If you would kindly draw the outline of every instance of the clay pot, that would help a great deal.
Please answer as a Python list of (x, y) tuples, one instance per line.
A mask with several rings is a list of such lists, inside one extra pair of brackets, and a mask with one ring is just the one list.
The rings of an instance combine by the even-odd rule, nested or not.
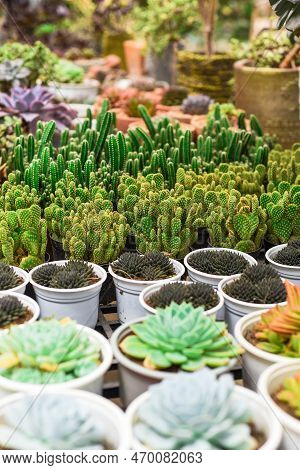
[(145, 45), (146, 47), (145, 41), (141, 40), (128, 40), (123, 42), (123, 45), (126, 65), (129, 75), (135, 77), (139, 77), (143, 76), (144, 72), (144, 65), (145, 59), (144, 55)]

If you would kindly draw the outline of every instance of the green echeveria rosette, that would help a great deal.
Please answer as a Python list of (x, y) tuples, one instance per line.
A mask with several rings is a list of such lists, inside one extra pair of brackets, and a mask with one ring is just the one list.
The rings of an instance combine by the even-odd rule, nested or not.
[(195, 308), (191, 304), (183, 303), (179, 306), (173, 302), (169, 306), (163, 309), (157, 309), (157, 313), (148, 317), (142, 322), (131, 324), (130, 328), (133, 334), (128, 335), (119, 345), (123, 353), (132, 358), (143, 361), (143, 366), (150, 369), (160, 369), (165, 370), (174, 367), (189, 372), (193, 372), (205, 366), (213, 368), (228, 366), (232, 358), (237, 358), (242, 351), (233, 338), (229, 336), (224, 322), (216, 322), (214, 317), (205, 315), (203, 306)]
[(255, 448), (256, 442), (251, 435), (250, 428), (248, 424), (251, 420), (251, 414), (245, 403), (234, 396), (234, 381), (230, 375), (223, 375), (218, 379), (207, 368), (194, 374), (185, 374), (181, 373), (171, 379), (166, 380), (156, 385), (151, 386), (149, 390), (149, 397), (137, 410), (133, 429), (134, 435), (144, 446), (150, 449), (171, 449), (180, 450), (213, 449), (242, 450)]

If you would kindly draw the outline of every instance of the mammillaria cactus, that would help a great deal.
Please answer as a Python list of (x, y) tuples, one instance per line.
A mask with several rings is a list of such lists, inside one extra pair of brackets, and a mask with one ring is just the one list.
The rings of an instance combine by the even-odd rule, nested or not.
[(233, 338), (228, 335), (225, 323), (221, 322), (216, 322), (214, 317), (205, 316), (203, 307), (194, 308), (191, 304), (183, 303), (179, 306), (173, 302), (165, 309), (157, 309), (157, 314), (148, 316), (143, 322), (132, 324), (130, 328), (133, 334), (128, 335), (119, 345), (123, 353), (130, 357), (143, 361), (143, 366), (152, 369), (168, 369), (174, 366), (185, 371), (193, 372), (205, 366), (214, 368), (229, 365), (231, 358), (236, 358), (242, 351), (235, 342)]
[(1, 448), (6, 448), (22, 450), (29, 449), (45, 449), (52, 450), (67, 449), (102, 450), (107, 445), (105, 431), (102, 423), (95, 419), (93, 411), (90, 405), (82, 399), (76, 398), (72, 398), (65, 396), (43, 393), (42, 396), (25, 395), (21, 398), (4, 409), (1, 414), (0, 437), (0, 444)]
[(182, 373), (172, 378), (150, 387), (149, 392), (149, 398), (138, 408), (133, 429), (134, 435), (143, 445), (150, 449), (173, 449), (177, 450), (214, 449), (241, 450), (257, 448), (257, 442), (251, 435), (250, 425), (253, 418), (244, 400), (236, 400), (234, 393), (234, 381), (229, 374), (216, 378), (212, 372), (206, 368), (196, 373), (189, 375)]
[(200, 283), (190, 283), (188, 284), (176, 282), (161, 287), (158, 291), (154, 292), (146, 301), (152, 308), (164, 308), (168, 306), (173, 302), (179, 305), (183, 303), (191, 303), (196, 308), (203, 305), (206, 311), (216, 306), (219, 302), (218, 296), (211, 285)]
[(8, 180), (3, 183), (0, 189), (0, 209), (6, 211), (14, 211), (18, 209), (22, 209), (27, 208), (34, 204), (39, 205), (40, 199), (35, 189), (31, 189), (26, 185), (16, 184), (15, 181), (14, 175), (15, 174), (11, 173)]
[(288, 405), (289, 411), (292, 415), (299, 419), (300, 419), (300, 371), (294, 376), (285, 378), (282, 385), (281, 389), (274, 396), (282, 403)]
[(259, 348), (267, 352), (281, 355), (289, 357), (300, 358), (300, 286), (296, 286), (286, 281), (287, 299), (287, 305), (275, 307), (262, 314), (261, 319), (254, 327), (255, 345)]
[(286, 289), (279, 275), (270, 265), (259, 264), (247, 267), (239, 278), (227, 283), (223, 291), (232, 298), (245, 302), (260, 304), (273, 304), (283, 302), (286, 300)]
[(30, 312), (29, 312), (27, 307), (23, 305), (21, 301), (15, 297), (8, 295), (0, 298), (0, 328), (4, 328), (11, 325), (18, 323), (22, 323), (22, 322)]
[(184, 113), (194, 115), (200, 115), (207, 114), (209, 107), (213, 102), (213, 101), (210, 97), (206, 95), (199, 94), (197, 95), (190, 95), (182, 101), (181, 109)]
[(293, 240), (288, 243), (287, 246), (282, 249), (278, 252), (276, 254), (273, 259), (274, 262), (284, 265), (291, 266), (300, 266), (300, 239), (296, 240)]
[(47, 265), (43, 265), (33, 272), (32, 279), (37, 283), (43, 286), (58, 289), (71, 289), (85, 287), (93, 284), (99, 281), (99, 277), (95, 273), (92, 267), (87, 263), (83, 261), (69, 261), (63, 265), (57, 265), (53, 264)]
[(0, 262), (0, 291), (9, 290), (7, 289), (12, 289), (23, 283), (23, 279), (17, 275), (13, 268), (10, 266), (4, 263)]
[(119, 259), (112, 263), (112, 268), (115, 274), (128, 279), (145, 280), (145, 281), (165, 279), (175, 276), (176, 272), (170, 259), (162, 253), (156, 252), (149, 252), (143, 256), (136, 253), (127, 252), (121, 255)]
[(99, 347), (96, 343), (92, 343), (85, 332), (79, 332), (75, 322), (68, 320), (62, 320), (50, 319), (28, 324), (23, 327), (12, 327), (7, 334), (2, 335), (0, 347), (0, 374), (9, 379), (21, 382), (40, 384), (65, 382), (85, 375), (95, 369), (100, 362), (101, 354)]
[(229, 251), (223, 250), (219, 251), (213, 250), (209, 250), (205, 251), (197, 251), (196, 253), (192, 253), (188, 258), (188, 262), (190, 266), (198, 271), (214, 275), (229, 276), (241, 273), (249, 266), (249, 262), (240, 254)]

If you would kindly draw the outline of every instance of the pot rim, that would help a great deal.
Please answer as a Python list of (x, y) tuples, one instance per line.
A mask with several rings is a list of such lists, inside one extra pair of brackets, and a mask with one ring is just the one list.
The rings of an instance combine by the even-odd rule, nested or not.
[[(160, 285), (155, 284), (147, 287), (139, 294), (139, 299), (140, 303), (144, 309), (148, 311), (151, 314), (156, 314), (157, 309), (150, 306), (146, 301), (146, 296), (148, 296), (151, 292), (151, 294), (160, 289), (164, 286), (175, 283), (176, 282), (184, 284), (196, 284), (198, 283), (193, 281), (184, 281), (178, 280), (180, 281), (174, 281), (160, 284)], [(218, 296), (219, 301), (217, 305), (211, 309), (205, 310), (205, 314), (209, 316), (214, 314), (216, 312), (223, 307), (224, 303), (224, 299), (222, 295), (218, 290), (214, 289)], [(201, 284), (201, 282), (198, 282), (199, 283)]]
[(184, 264), (188, 270), (197, 275), (201, 275), (201, 276), (216, 280), (223, 280), (224, 278), (228, 278), (232, 276), (217, 275), (206, 273), (198, 270), (194, 268), (189, 264), (188, 259), (191, 255), (201, 251), (224, 251), (233, 252), (237, 254), (242, 255), (250, 264), (251, 265), (256, 265), (257, 261), (249, 254), (233, 249), (216, 247), (210, 247), (206, 248), (201, 248), (193, 251), (187, 254), (184, 259)]
[(265, 257), (269, 263), (273, 264), (281, 268), (290, 269), (291, 271), (296, 270), (300, 271), (300, 266), (294, 266), (286, 265), (276, 262), (272, 259), (272, 255), (276, 254), (280, 251), (287, 246), (287, 242), (286, 244), (277, 245), (268, 249), (265, 255)]
[[(265, 418), (265, 422), (269, 428), (269, 436), (266, 436), (266, 440), (262, 446), (257, 450), (271, 450), (276, 449), (279, 447), (282, 437), (282, 430), (281, 426), (264, 402), (262, 398), (255, 392), (239, 385), (235, 385), (234, 388), (235, 393), (242, 396), (252, 402), (255, 401), (257, 405), (264, 408), (268, 414), (268, 420)], [(149, 450), (134, 436), (132, 423), (133, 423), (136, 413), (139, 408), (150, 396), (150, 392), (148, 391), (133, 400), (130, 404), (125, 412), (125, 415), (127, 419), (130, 430), (130, 435), (133, 449), (142, 450)], [(255, 421), (255, 414), (254, 416), (253, 415)]]
[(82, 89), (99, 88), (100, 84), (98, 80), (89, 78), (85, 78), (81, 83), (76, 83), (72, 82), (68, 83), (62, 82), (50, 82), (48, 83), (48, 87), (62, 88), (77, 89)]
[(154, 283), (161, 283), (165, 281), (174, 280), (174, 281), (182, 277), (185, 271), (185, 268), (183, 264), (178, 261), (174, 259), (170, 258), (174, 267), (174, 268), (179, 271), (173, 276), (165, 279), (153, 280), (148, 281), (142, 280), (128, 279), (117, 274), (113, 271), (112, 267), (112, 263), (109, 264), (108, 271), (112, 276), (114, 278), (120, 281), (125, 282), (129, 284), (144, 285), (151, 285)]
[(241, 306), (248, 307), (250, 307), (262, 310), (267, 310), (272, 308), (276, 306), (277, 305), (282, 306), (287, 304), (287, 301), (278, 303), (268, 304), (262, 304), (246, 302), (236, 299), (230, 296), (224, 292), (224, 288), (226, 284), (233, 281), (234, 280), (238, 279), (242, 274), (238, 274), (230, 276), (229, 276), (221, 280), (218, 286), (218, 290), (221, 292), (226, 302), (226, 300)]
[[(8, 379), (0, 375), (0, 390), (3, 389), (9, 393), (26, 392), (38, 392), (41, 390), (48, 390), (75, 389), (79, 389), (92, 382), (106, 373), (112, 362), (113, 356), (109, 341), (102, 335), (96, 331), (86, 326), (75, 324), (78, 330), (80, 335), (83, 331), (88, 336), (89, 340), (94, 342), (100, 345), (101, 361), (99, 365), (92, 371), (81, 377), (64, 382), (60, 382), (53, 384), (37, 384), (14, 381), (15, 380)], [(18, 326), (22, 327), (23, 325)]]
[[(130, 332), (130, 325), (137, 323), (140, 323), (146, 320), (147, 316), (143, 316), (133, 320), (127, 323), (122, 325), (116, 329), (110, 339), (110, 342), (114, 356), (117, 360), (119, 364), (139, 375), (145, 376), (152, 379), (161, 380), (173, 377), (179, 372), (171, 372), (160, 370), (156, 370), (148, 369), (136, 363), (124, 354), (122, 352), (119, 347), (120, 337), (123, 336)], [(217, 376), (225, 372), (228, 372), (234, 367), (238, 360), (239, 356), (238, 357), (229, 359), (229, 365), (217, 368), (209, 368), (214, 372), (218, 372)], [(230, 338), (233, 336), (229, 334)]]
[(271, 74), (288, 74), (297, 73), (300, 69), (300, 67), (296, 67), (291, 69), (285, 68), (273, 67), (275, 68), (269, 67), (257, 67), (254, 65), (250, 65), (251, 61), (248, 59), (243, 59), (236, 61), (234, 64), (234, 69), (237, 70), (243, 70), (249, 72), (261, 73), (273, 75)]
[(29, 324), (34, 322), (37, 321), (40, 315), (40, 308), (38, 304), (35, 300), (30, 297), (23, 294), (17, 292), (7, 291), (0, 291), (0, 298), (8, 296), (11, 296), (16, 298), (31, 311), (32, 315), (32, 317), (28, 320), (20, 324), (9, 325), (5, 328), (0, 329), (0, 335), (2, 333), (1, 332), (8, 331), (11, 326), (20, 326)]
[(24, 287), (29, 283), (29, 275), (26, 271), (21, 268), (16, 266), (10, 265), (11, 269), (12, 267), (13, 269), (17, 275), (23, 279), (23, 282), (17, 286), (13, 288), (4, 290), (0, 290), (0, 293), (11, 292), (11, 293), (15, 292)]
[(107, 277), (106, 271), (100, 266), (90, 262), (86, 262), (93, 268), (96, 273), (100, 278), (97, 282), (88, 286), (78, 288), (66, 289), (60, 289), (43, 286), (35, 282), (32, 278), (32, 274), (39, 268), (43, 265), (55, 264), (59, 266), (66, 264), (70, 260), (61, 260), (57, 261), (53, 261), (44, 263), (33, 268), (29, 273), (29, 281), (33, 286), (33, 287), (47, 292), (68, 293), (78, 293), (85, 292), (94, 288), (100, 287), (105, 281)]

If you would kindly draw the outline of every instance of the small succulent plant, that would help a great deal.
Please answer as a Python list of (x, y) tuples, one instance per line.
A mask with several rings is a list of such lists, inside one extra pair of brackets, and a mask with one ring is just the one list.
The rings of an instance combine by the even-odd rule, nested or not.
[(183, 303), (191, 303), (196, 308), (200, 306), (204, 306), (205, 310), (209, 310), (217, 305), (219, 301), (218, 296), (212, 286), (202, 283), (192, 283), (188, 284), (177, 282), (165, 285), (151, 295), (146, 301), (151, 307), (158, 308), (164, 308), (168, 306), (173, 302), (179, 305)]
[(17, 59), (15, 60), (4, 60), (0, 65), (0, 87), (1, 91), (6, 92), (10, 90), (11, 86), (16, 86), (21, 84), (19, 83), (29, 76), (30, 72), (26, 67), (23, 67), (23, 59)]
[(132, 253), (128, 252), (121, 255), (118, 260), (112, 263), (112, 268), (115, 274), (128, 279), (145, 280), (145, 281), (165, 279), (175, 276), (176, 273), (171, 260), (162, 253), (156, 252), (150, 252), (144, 255), (140, 255), (136, 253)]
[(197, 94), (199, 95), (190, 95), (186, 98), (183, 100), (181, 108), (182, 112), (192, 115), (200, 115), (207, 114), (209, 107), (213, 102), (213, 101), (209, 96), (201, 94)]
[(1, 448), (8, 448), (16, 450), (37, 449), (46, 449), (53, 450), (68, 449), (66, 450), (78, 449), (91, 450), (89, 449), (103, 450), (106, 444), (105, 439), (105, 429), (102, 423), (96, 419), (90, 404), (82, 399), (63, 396), (43, 393), (42, 396), (24, 395), (9, 406), (5, 408), (1, 414), (0, 437), (0, 444)]
[(261, 321), (256, 324), (254, 328), (255, 345), (259, 348), (267, 352), (289, 357), (300, 358), (300, 287), (292, 284), (286, 281), (287, 301), (287, 305), (281, 306), (278, 305), (261, 315)]
[(100, 280), (99, 278), (95, 273), (92, 267), (87, 263), (83, 261), (74, 261), (72, 260), (61, 266), (54, 264), (45, 264), (38, 268), (32, 275), (33, 280), (40, 285), (47, 287), (58, 289), (71, 289), (85, 287), (93, 284)]
[(23, 282), (22, 278), (18, 276), (12, 267), (4, 263), (0, 262), (0, 291), (2, 291), (15, 288)]
[(242, 273), (249, 265), (249, 262), (240, 254), (228, 251), (216, 251), (199, 251), (190, 255), (188, 259), (190, 266), (198, 271), (214, 275), (229, 276)]
[(231, 358), (236, 358), (242, 351), (228, 334), (225, 322), (216, 322), (214, 317), (205, 315), (203, 307), (194, 308), (191, 304), (183, 303), (179, 305), (173, 302), (164, 309), (158, 309), (156, 314), (149, 316), (142, 322), (131, 325), (132, 334), (128, 335), (119, 345), (124, 354), (135, 359), (143, 360), (143, 366), (152, 369), (168, 369), (174, 366), (185, 371), (193, 372), (205, 366), (214, 368), (228, 365)]
[(280, 402), (287, 404), (293, 415), (299, 419), (300, 419), (300, 371), (294, 376), (285, 378), (281, 389), (277, 392), (276, 397)]
[(251, 413), (246, 404), (242, 399), (237, 400), (234, 394), (234, 381), (228, 373), (217, 379), (212, 372), (205, 368), (199, 372), (189, 375), (181, 373), (172, 378), (150, 387), (149, 392), (149, 398), (137, 410), (133, 431), (136, 438), (147, 448), (157, 450), (162, 449), (187, 450), (204, 449), (243, 450), (257, 448), (257, 442), (251, 435), (251, 429), (249, 425), (252, 421)]
[(128, 116), (133, 117), (140, 118), (139, 105), (141, 105), (145, 106), (150, 116), (153, 116), (155, 112), (155, 108), (152, 102), (151, 101), (144, 98), (139, 98), (133, 97), (126, 103), (125, 110)]
[(280, 30), (283, 26), (292, 34), (300, 35), (300, 25), (299, 4), (299, 0), (270, 0), (271, 5), (278, 17), (279, 17), (278, 22), (278, 27)]
[(162, 100), (162, 104), (168, 106), (180, 106), (185, 98), (188, 96), (188, 92), (186, 88), (181, 86), (171, 86), (165, 93)]
[(20, 300), (13, 296), (8, 295), (0, 298), (0, 328), (4, 328), (15, 323), (17, 323), (26, 316), (28, 310), (26, 306), (24, 306)]
[(286, 289), (279, 275), (271, 266), (262, 264), (257, 265), (254, 265), (247, 268), (245, 270), (239, 278), (230, 282), (225, 286), (224, 290), (226, 294), (235, 299), (245, 302), (260, 304), (274, 304), (286, 301)]
[(27, 324), (21, 328), (17, 326), (11, 328), (7, 334), (2, 335), (0, 345), (0, 374), (9, 379), (20, 382), (40, 384), (59, 383), (78, 378), (87, 374), (96, 368), (100, 361), (101, 353), (97, 344), (91, 342), (85, 332), (79, 332), (75, 322), (66, 319), (62, 320), (51, 319)]
[(294, 240), (289, 242), (286, 247), (282, 249), (274, 256), (273, 261), (280, 264), (288, 266), (300, 266), (300, 239), (296, 240)]

